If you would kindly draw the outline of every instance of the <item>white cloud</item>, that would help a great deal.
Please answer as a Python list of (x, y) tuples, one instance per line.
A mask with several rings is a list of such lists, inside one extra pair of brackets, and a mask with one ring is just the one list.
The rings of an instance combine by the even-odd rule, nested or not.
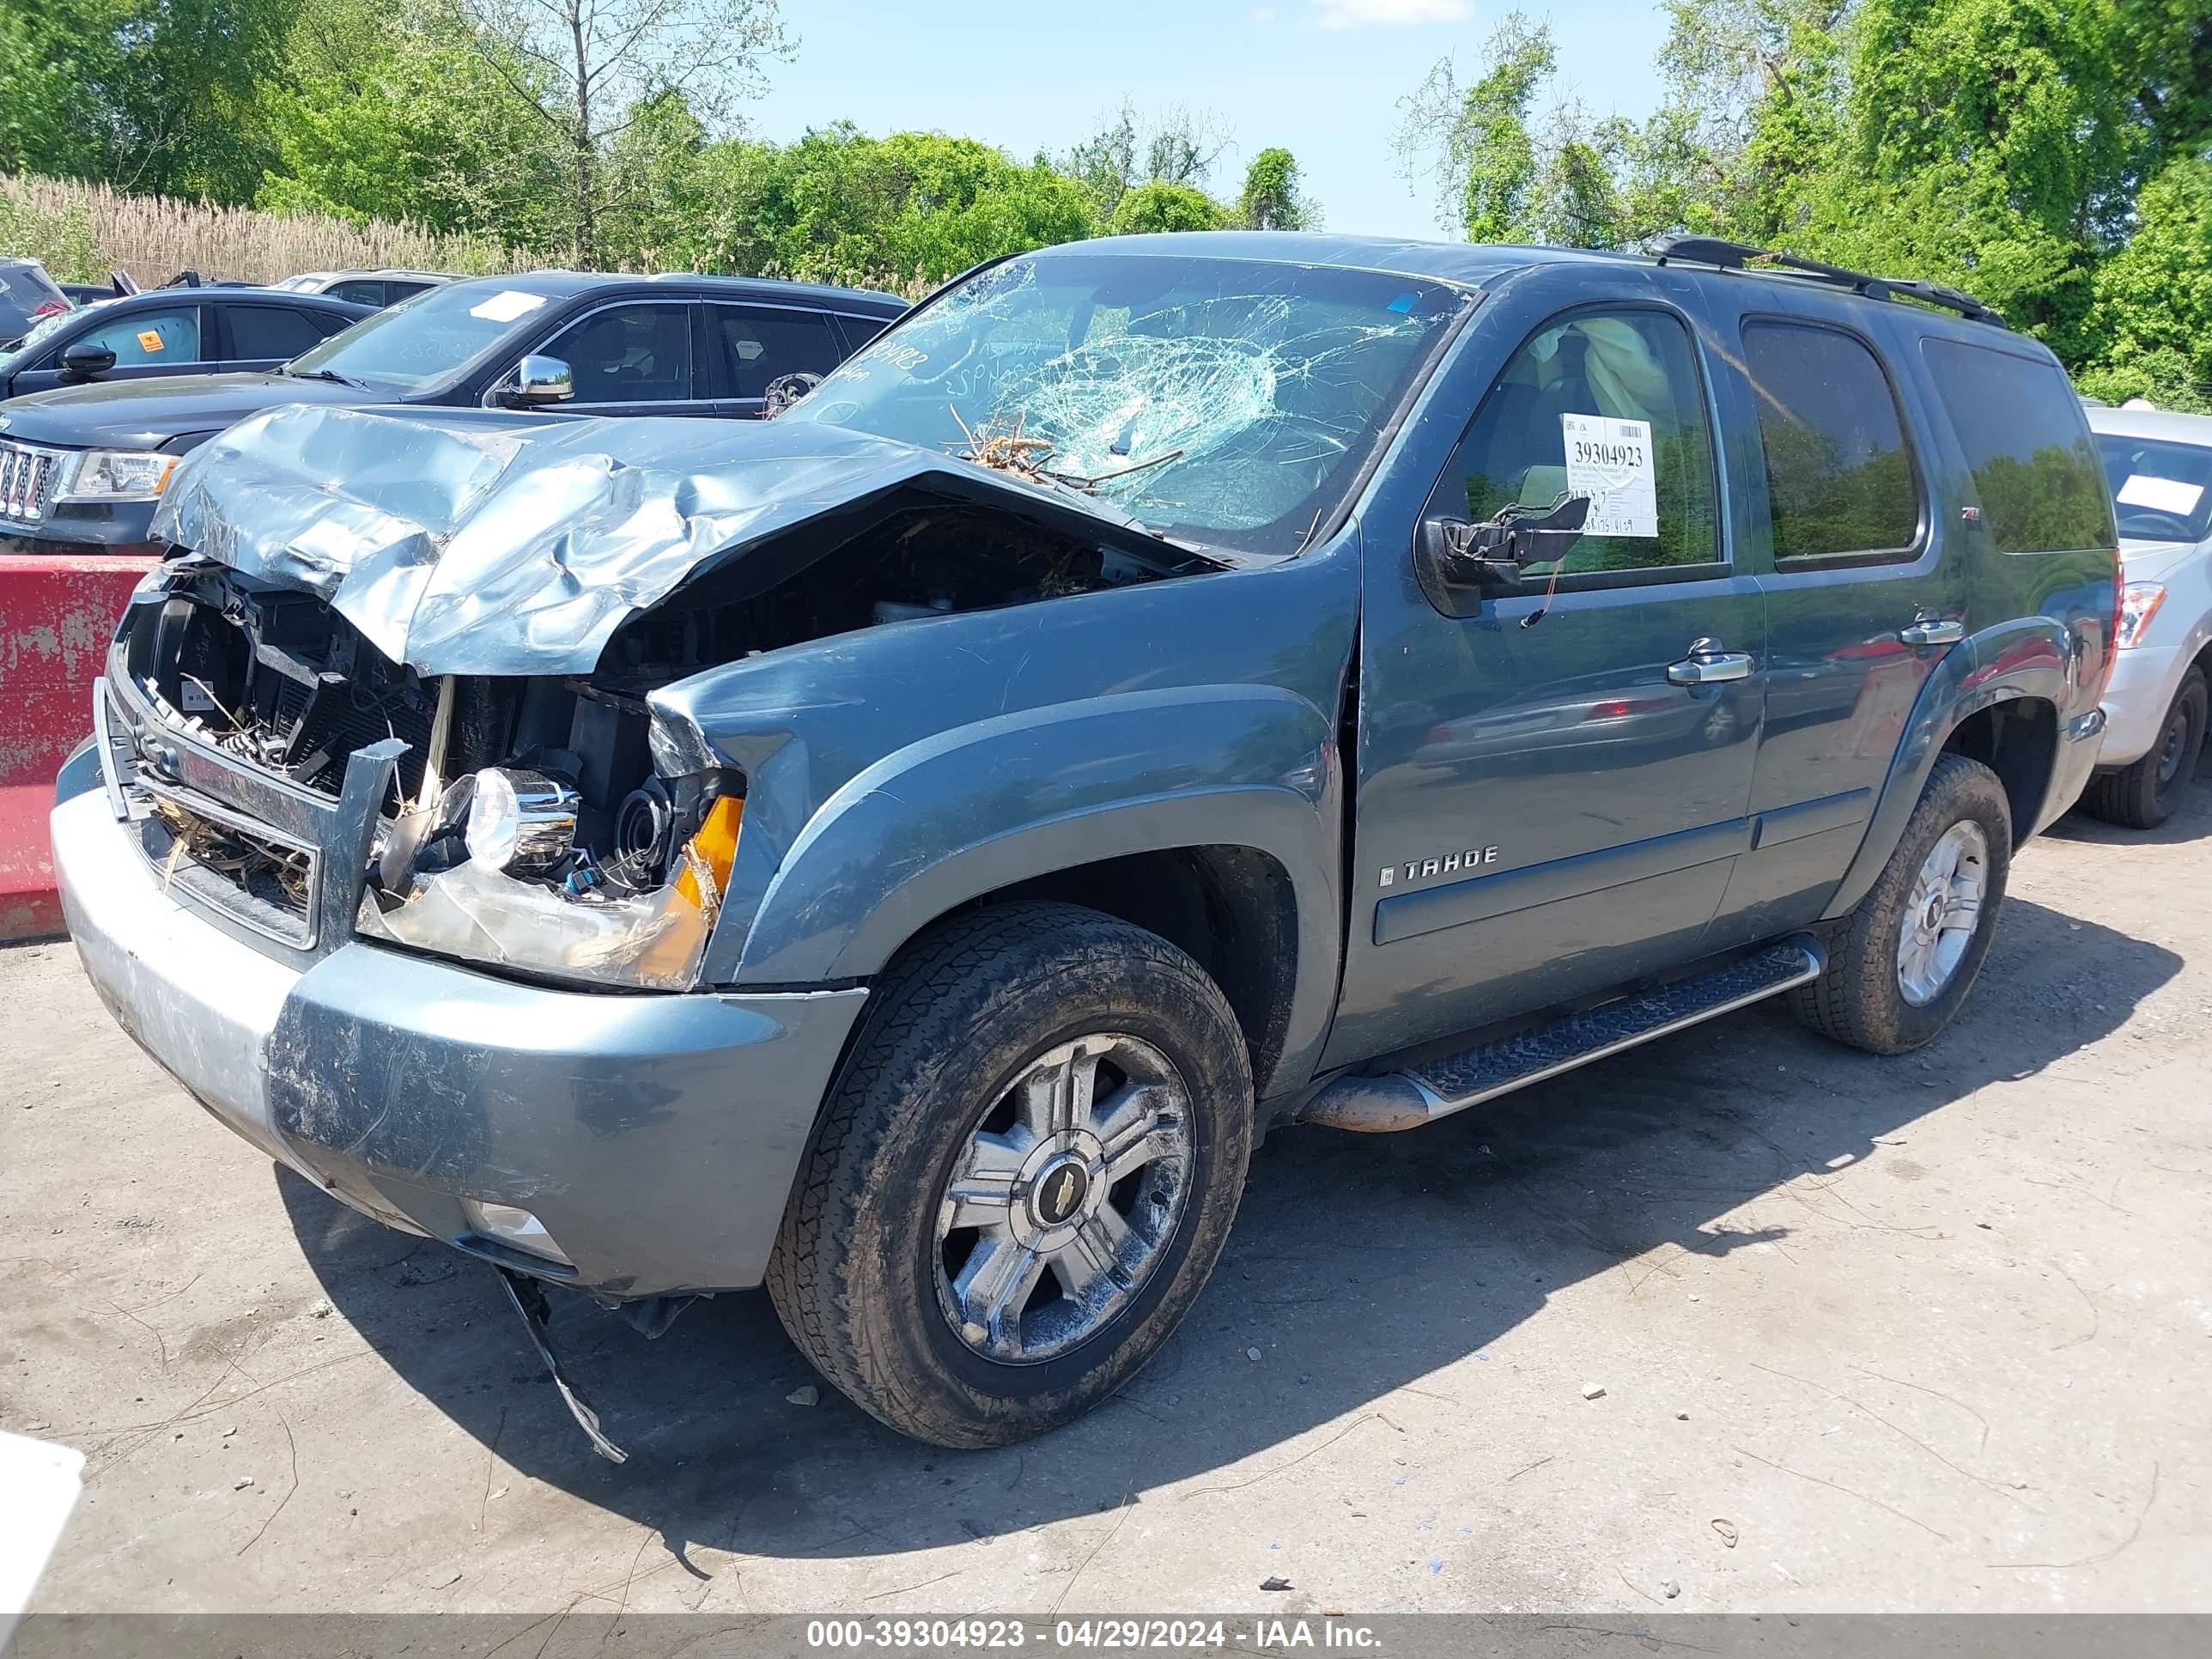
[(1467, 20), (1474, 10), (1470, 0), (1314, 0), (1317, 24), (1324, 28), (1344, 29), (1377, 24), (1413, 24), (1455, 22)]

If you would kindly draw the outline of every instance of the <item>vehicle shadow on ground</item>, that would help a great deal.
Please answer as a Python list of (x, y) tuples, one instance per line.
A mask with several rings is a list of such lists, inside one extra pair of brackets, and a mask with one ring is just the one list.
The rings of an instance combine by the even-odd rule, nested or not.
[(2212, 835), (2212, 746), (2208, 746), (2181, 804), (2166, 823), (2152, 830), (2140, 830), (2109, 824), (2077, 808), (2069, 812), (2044, 834), (2060, 840), (2083, 844), (2161, 846), (2194, 842)]
[[(514, 1468), (654, 1529), (690, 1571), (692, 1545), (791, 1559), (907, 1552), (1000, 1534), (1121, 1504), (1133, 1494), (1258, 1456), (1224, 1484), (1249, 1483), (1300, 1452), (1286, 1443), (1361, 1411), (1542, 1315), (1554, 1289), (1614, 1269), (1667, 1275), (1683, 1251), (1712, 1256), (1810, 1229), (1879, 1224), (1802, 1187), (1770, 1212), (1789, 1224), (1734, 1231), (1722, 1219), (1789, 1182), (1869, 1156), (1874, 1141), (1989, 1082), (2030, 1076), (2110, 1032), (2182, 965), (2168, 950), (2015, 899), (1966, 1015), (1923, 1054), (1888, 1061), (1840, 1049), (1797, 1027), (1773, 1004), (1722, 1019), (1412, 1133), (1369, 1138), (1308, 1127), (1278, 1133), (1257, 1155), (1228, 1252), (1192, 1318), (1123, 1395), (1074, 1425), (1024, 1448), (957, 1454), (913, 1443), (878, 1425), (822, 1382), (787, 1340), (764, 1293), (699, 1303), (657, 1342), (574, 1297), (557, 1298), (554, 1336), (575, 1380), (631, 1460), (619, 1468), (594, 1455), (549, 1384), (490, 1270), (428, 1242), (397, 1261), (396, 1238), (284, 1170), (278, 1185), (307, 1257), (330, 1298), (400, 1376)], [(786, 1398), (808, 1384), (820, 1391), (811, 1409)]]

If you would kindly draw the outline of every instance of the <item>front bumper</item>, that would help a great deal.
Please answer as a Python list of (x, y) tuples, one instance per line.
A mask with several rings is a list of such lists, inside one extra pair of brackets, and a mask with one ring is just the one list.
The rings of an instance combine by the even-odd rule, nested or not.
[(0, 553), (160, 555), (164, 544), (151, 538), (150, 529), (158, 501), (58, 503), (35, 520), (0, 520)]
[[(67, 921), (93, 985), (125, 1030), (212, 1114), (248, 1140), (375, 1219), (547, 1279), (616, 1298), (749, 1287), (760, 1282), (822, 1098), (866, 994), (861, 989), (744, 996), (579, 993), (524, 984), (350, 939), (302, 969), (218, 927), (168, 892), (100, 787), (58, 802), (51, 818), (57, 872)], [(564, 1268), (473, 1231), (462, 1209), (466, 1198), (530, 1210), (574, 1265)]]
[(2096, 764), (2102, 769), (2130, 765), (2149, 752), (2158, 743), (2185, 662), (2173, 647), (2137, 647), (2118, 651), (2112, 675), (2101, 703), (2108, 720)]

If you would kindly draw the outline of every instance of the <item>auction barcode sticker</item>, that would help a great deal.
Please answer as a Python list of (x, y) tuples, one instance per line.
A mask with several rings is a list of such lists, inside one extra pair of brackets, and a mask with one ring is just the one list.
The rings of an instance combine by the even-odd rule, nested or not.
[(1575, 413), (1561, 413), (1568, 487), (1571, 494), (1589, 496), (1592, 504), (1583, 531), (1585, 535), (1655, 538), (1658, 533), (1655, 470), (1649, 422)]

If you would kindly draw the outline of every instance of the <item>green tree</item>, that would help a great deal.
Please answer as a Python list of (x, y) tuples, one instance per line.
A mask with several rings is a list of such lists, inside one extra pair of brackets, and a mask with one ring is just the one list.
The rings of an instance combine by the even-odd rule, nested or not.
[(257, 205), (278, 211), (330, 211), (356, 220), (404, 218), (439, 230), (494, 234), (513, 245), (545, 251), (557, 246), (561, 223), (550, 209), (563, 182), (552, 135), (511, 96), (507, 79), (525, 72), (519, 64), (496, 74), (436, 0), (316, 0), (302, 9), (288, 45), (288, 83), (266, 95), (266, 117), (273, 154), (257, 194)]
[(1115, 234), (1207, 230), (1226, 228), (1230, 218), (1224, 209), (1203, 191), (1188, 185), (1148, 181), (1125, 193), (1110, 222), (1110, 231)]
[(1401, 122), (1395, 143), (1409, 183), (1425, 171), (1437, 190), (1438, 223), (1479, 242), (1529, 240), (1530, 212), (1542, 168), (1530, 124), (1535, 97), (1556, 69), (1556, 52), (1548, 26), (1533, 24), (1518, 11), (1509, 14), (1486, 44), (1480, 70), (1473, 84), (1462, 88), (1453, 58), (1440, 59), (1413, 94), (1401, 102)]
[(726, 127), (740, 101), (760, 88), (765, 63), (790, 52), (775, 0), (447, 0), (485, 66), (501, 79), (517, 107), (535, 116), (552, 134), (564, 179), (562, 217), (570, 259), (587, 269), (602, 260), (613, 154), (635, 125), (665, 110), (672, 94), (706, 127)]
[(1237, 208), (1237, 220), (1245, 228), (1266, 230), (1297, 230), (1315, 228), (1316, 213), (1300, 191), (1297, 165), (1289, 149), (1271, 147), (1259, 152), (1248, 167)]
[(810, 132), (790, 146), (736, 139), (705, 147), (682, 186), (690, 234), (672, 245), (670, 262), (697, 267), (912, 290), (934, 283), (985, 259), (1097, 234), (1091, 198), (1084, 187), (1041, 161), (1024, 167), (988, 144), (939, 134), (898, 133), (879, 140), (842, 124)]
[(106, 181), (128, 190), (155, 191), (231, 203), (251, 200), (267, 155), (258, 95), (280, 70), (290, 12), (289, 0), (33, 0), (0, 10), (0, 168)]
[(1235, 145), (1228, 131), (1212, 114), (1173, 103), (1148, 116), (1140, 114), (1133, 100), (1127, 100), (1103, 118), (1097, 131), (1060, 161), (1058, 168), (1091, 193), (1099, 221), (1111, 221), (1127, 193), (1145, 184), (1163, 184), (1203, 191), (1213, 168)]
[(2136, 230), (2128, 245), (2102, 263), (2095, 275), (2087, 336), (2094, 343), (2093, 356), (2078, 379), (2084, 390), (2113, 403), (2143, 396), (2164, 407), (2212, 413), (2212, 157), (2199, 155), (2172, 161), (2140, 193)]

